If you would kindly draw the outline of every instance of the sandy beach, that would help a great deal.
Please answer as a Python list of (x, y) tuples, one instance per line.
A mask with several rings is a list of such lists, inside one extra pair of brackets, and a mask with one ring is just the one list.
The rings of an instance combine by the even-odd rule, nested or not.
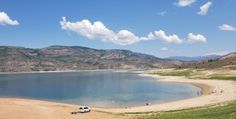
[(219, 80), (211, 80), (191, 79), (187, 79), (184, 77), (161, 76), (153, 75), (143, 74), (143, 76), (151, 76), (160, 79), (156, 81), (166, 82), (189, 83), (202, 88), (203, 95), (196, 97), (188, 99), (181, 100), (170, 102), (158, 104), (152, 104), (148, 106), (142, 106), (123, 108), (111, 108), (107, 109), (97, 108), (92, 108), (92, 112), (84, 114), (80, 114), (72, 115), (71, 112), (79, 110), (77, 105), (65, 104), (51, 102), (35, 100), (24, 99), (10, 98), (0, 98), (0, 115), (1, 119), (13, 119), (17, 118), (32, 119), (52, 119), (54, 118), (59, 119), (63, 119), (67, 118), (72, 119), (82, 119), (80, 118), (87, 119), (120, 119), (135, 118), (132, 116), (127, 116), (119, 113), (143, 112), (165, 111), (185, 109), (189, 108), (206, 106), (219, 104), (225, 102), (236, 100), (236, 82), (231, 81)]
[(24, 99), (10, 98), (1, 98), (0, 101), (0, 119), (125, 119), (129, 119), (130, 117), (102, 112), (98, 112), (100, 111), (93, 110), (89, 113), (83, 113), (71, 114), (71, 112), (79, 111), (78, 110), (79, 106), (74, 105), (66, 104), (51, 102), (35, 100)]

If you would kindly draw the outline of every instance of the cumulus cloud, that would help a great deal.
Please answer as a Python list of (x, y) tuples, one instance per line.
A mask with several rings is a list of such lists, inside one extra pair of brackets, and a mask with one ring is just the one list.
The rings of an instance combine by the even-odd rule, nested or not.
[[(127, 30), (121, 30), (117, 32), (114, 32), (114, 31), (107, 28), (102, 22), (98, 21), (92, 23), (88, 20), (85, 19), (81, 21), (73, 22), (67, 21), (65, 17), (64, 16), (60, 22), (61, 27), (63, 30), (70, 31), (77, 33), (89, 39), (93, 39), (100, 40), (104, 42), (109, 42), (120, 45), (129, 45), (142, 41), (157, 40), (161, 40), (168, 43), (174, 43), (179, 44), (183, 43), (183, 39), (181, 39), (178, 35), (174, 34), (170, 35), (167, 35), (165, 31), (162, 30), (150, 32), (148, 35), (139, 37), (140, 36), (137, 36), (131, 32)], [(200, 34), (196, 35), (189, 33), (188, 38), (189, 42), (206, 42), (206, 38)]]
[(4, 12), (0, 12), (0, 25), (19, 25), (19, 22), (17, 20), (13, 20)]
[[(71, 22), (67, 21), (65, 17), (63, 17), (62, 20), (61, 22), (60, 20), (61, 28), (64, 30), (72, 31), (80, 34), (85, 37), (86, 37), (89, 39), (100, 39), (105, 42), (111, 42), (115, 44), (123, 45), (127, 45), (135, 43), (140, 41), (141, 39), (140, 37), (136, 36), (131, 32), (127, 30), (121, 30), (116, 33), (113, 31), (107, 28), (102, 22), (98, 21), (94, 22), (93, 24), (88, 20), (84, 20), (76, 22)], [(148, 37), (143, 37), (143, 39), (148, 40), (149, 40)]]
[(188, 7), (192, 5), (196, 0), (178, 0), (177, 4), (176, 2), (177, 6), (182, 7)]
[(179, 43), (177, 44), (182, 43), (182, 39), (179, 38), (176, 34), (170, 35), (166, 35), (166, 33), (164, 31), (160, 30), (158, 31), (154, 31), (156, 38), (167, 42), (170, 43)]
[(187, 41), (191, 43), (200, 42), (207, 42), (207, 41), (206, 37), (200, 34), (194, 35), (193, 33), (189, 33), (187, 39), (189, 40)]
[(197, 13), (200, 15), (205, 15), (209, 12), (208, 11), (212, 4), (213, 3), (209, 1), (200, 7), (200, 11)]
[(223, 24), (217, 28), (221, 29), (219, 30), (226, 31), (236, 31), (236, 27), (226, 24)]
[(151, 40), (159, 39), (169, 43), (182, 43), (182, 40), (176, 35), (166, 35), (164, 31), (161, 30), (159, 31), (150, 32), (147, 36), (141, 37), (135, 35), (131, 32), (127, 30), (121, 30), (117, 32), (115, 32), (107, 28), (102, 22), (98, 21), (92, 23), (88, 20), (85, 19), (85, 20), (74, 22), (67, 21), (65, 17), (64, 16), (60, 22), (61, 27), (63, 30), (72, 31), (78, 33), (83, 36), (88, 38), (89, 39), (100, 39), (104, 42), (111, 42), (115, 44), (122, 45), (128, 45), (136, 43), (140, 41), (144, 41)]
[(155, 37), (154, 35), (151, 31), (146, 37), (140, 37), (140, 40), (145, 40), (143, 41), (148, 40), (152, 40), (156, 39), (156, 35)]

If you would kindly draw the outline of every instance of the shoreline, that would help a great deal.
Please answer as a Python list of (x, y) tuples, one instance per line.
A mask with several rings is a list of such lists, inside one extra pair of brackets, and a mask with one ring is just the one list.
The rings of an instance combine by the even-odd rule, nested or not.
[[(156, 81), (161, 82), (166, 82), (179, 83), (183, 83), (192, 85), (197, 87), (201, 89), (201, 94), (198, 96), (197, 97), (209, 94), (214, 90), (211, 89), (213, 89), (212, 87), (208, 85), (203, 83), (193, 82), (178, 81), (177, 79), (186, 79), (188, 78), (184, 78), (186, 77), (176, 76), (162, 76), (150, 74), (140, 74), (140, 76), (142, 76), (146, 77), (144, 76), (151, 77), (159, 79)], [(171, 79), (175, 78), (175, 80), (168, 80), (170, 81), (166, 80), (169, 78)], [(188, 79), (189, 80), (195, 80), (193, 79)], [(192, 99), (190, 98), (192, 97), (188, 98), (188, 99)], [(194, 98), (193, 96), (192, 98)]]
[[(202, 95), (186, 99), (167, 102), (162, 103), (158, 104), (153, 104), (146, 106), (138, 106), (123, 108), (95, 108), (91, 107), (92, 112), (85, 114), (77, 114), (78, 118), (100, 118), (119, 119), (125, 117), (118, 114), (134, 113), (153, 112), (170, 111), (193, 108), (209, 106), (215, 105), (232, 101), (236, 100), (236, 82), (232, 81), (220, 80), (210, 80), (192, 79), (188, 79), (184, 77), (166, 76), (162, 76), (146, 74), (139, 74), (142, 76), (147, 76), (151, 77), (156, 78), (158, 82), (167, 82), (186, 83), (197, 86), (202, 89)], [(53, 118), (57, 117), (59, 119), (67, 118), (72, 116), (70, 112), (78, 110), (78, 105), (69, 104), (63, 103), (53, 102), (38, 100), (27, 99), (15, 98), (0, 98), (0, 117), (6, 117), (11, 116), (18, 117), (25, 117), (32, 114), (36, 114), (37, 118), (41, 118), (45, 117)], [(29, 119), (32, 117), (29, 116)]]
[(170, 111), (186, 109), (201, 107), (210, 106), (219, 104), (236, 100), (236, 82), (234, 81), (220, 80), (212, 80), (192, 79), (188, 79), (184, 77), (168, 76), (163, 76), (148, 74), (139, 74), (142, 76), (147, 76), (159, 79), (156, 81), (161, 82), (168, 82), (183, 83), (187, 83), (198, 87), (202, 89), (202, 95), (190, 98), (179, 100), (157, 104), (153, 104), (146, 106), (138, 106), (123, 108), (103, 109), (99, 108), (95, 108), (96, 110), (114, 113), (132, 113), (153, 112)]
[(66, 73), (81, 72), (131, 72), (138, 73), (142, 73), (146, 70), (140, 69), (141, 70), (137, 69), (139, 70), (129, 69), (96, 69), (94, 70), (66, 70), (50, 71), (30, 71), (14, 72), (0, 72), (0, 76), (2, 74), (27, 74), (42, 73)]

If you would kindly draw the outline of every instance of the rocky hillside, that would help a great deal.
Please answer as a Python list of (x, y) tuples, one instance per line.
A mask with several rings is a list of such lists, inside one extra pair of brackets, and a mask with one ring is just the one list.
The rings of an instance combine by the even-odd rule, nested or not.
[(0, 46), (0, 72), (8, 72), (31, 71), (50, 71), (73, 70), (83, 70), (106, 69), (139, 69), (160, 68), (175, 67), (180, 65), (182, 63), (178, 61), (161, 59), (153, 56), (139, 53), (135, 53), (131, 51), (125, 50), (100, 50), (83, 47), (75, 46), (51, 46), (46, 48), (38, 49), (32, 49), (28, 48), (20, 47)]
[(207, 60), (212, 59), (216, 59), (221, 57), (221, 55), (207, 55), (205, 56), (198, 56), (194, 57), (180, 56), (173, 56), (166, 59), (168, 59), (177, 60), (187, 62), (194, 62)]
[(209, 59), (204, 61), (192, 63), (183, 64), (181, 67), (186, 68), (199, 68), (212, 69), (216, 68), (229, 67), (235, 67), (236, 65), (236, 52), (234, 52), (223, 56), (219, 58), (213, 59)]

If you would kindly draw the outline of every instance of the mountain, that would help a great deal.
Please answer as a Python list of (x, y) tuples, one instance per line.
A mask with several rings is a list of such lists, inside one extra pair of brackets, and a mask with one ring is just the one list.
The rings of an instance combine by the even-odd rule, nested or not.
[(220, 60), (228, 59), (236, 57), (236, 52), (231, 52), (233, 53), (230, 53), (221, 57)]
[(158, 58), (157, 57), (145, 54), (137, 53), (127, 50), (120, 50), (116, 49), (112, 50), (101, 50), (84, 47), (76, 46), (52, 46), (44, 48), (38, 49), (26, 48), (22, 47), (0, 46), (0, 72), (9, 72), (32, 71), (51, 71), (74, 70), (84, 70), (107, 69), (139, 69), (160, 68), (175, 67), (180, 65), (182, 62), (177, 61), (173, 60), (169, 60)]
[(236, 52), (231, 52), (233, 53), (230, 53), (226, 55), (220, 57), (216, 59), (210, 59), (203, 61), (191, 63), (186, 63), (182, 64), (182, 66), (180, 67), (187, 68), (199, 68), (212, 69), (216, 68), (229, 67), (235, 67), (236, 65)]
[(207, 55), (205, 56), (199, 56), (193, 57), (179, 56), (168, 57), (167, 59), (177, 60), (191, 62), (201, 61), (211, 59), (216, 59), (222, 57), (219, 55)]

